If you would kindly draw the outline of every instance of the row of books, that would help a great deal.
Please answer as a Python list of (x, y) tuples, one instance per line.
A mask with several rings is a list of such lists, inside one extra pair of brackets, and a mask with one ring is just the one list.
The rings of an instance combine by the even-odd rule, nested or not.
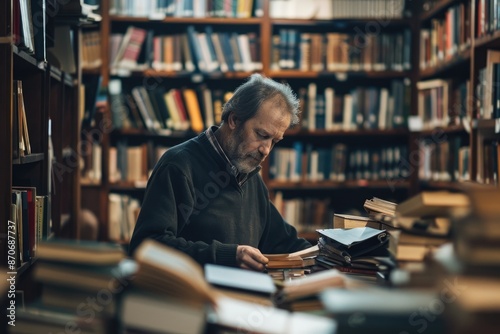
[[(429, 80), (417, 82), (418, 96), (419, 101), (418, 106), (418, 112), (420, 124), (413, 124), (413, 130), (432, 130), (440, 127), (457, 126), (463, 124), (466, 118), (468, 108), (472, 107), (472, 103), (468, 96), (471, 89), (471, 82), (468, 80), (451, 85), (451, 81), (440, 79), (433, 79)], [(482, 95), (479, 99), (474, 98), (477, 104), (485, 98)], [(479, 85), (483, 88), (483, 82)]]
[(12, 2), (13, 20), (12, 25), (13, 43), (23, 50), (33, 55), (37, 60), (44, 61), (46, 58), (46, 37), (47, 15), (45, 10), (46, 0), (42, 0), (34, 2), (27, 0), (17, 0)]
[(11, 218), (8, 224), (9, 265), (12, 265), (11, 269), (17, 268), (23, 263), (29, 261), (37, 256), (37, 246), (40, 241), (46, 239), (50, 233), (51, 228), (50, 223), (50, 201), (49, 196), (38, 194), (36, 187), (20, 187), (12, 186)]
[(13, 80), (13, 107), (14, 115), (13, 113), (12, 140), (12, 146), (13, 158), (16, 159), (31, 154), (31, 148), (29, 132), (28, 121), (26, 114), (22, 81), (18, 80)]
[(392, 80), (388, 87), (357, 87), (344, 94), (340, 93), (332, 87), (326, 87), (323, 92), (319, 91), (316, 83), (310, 83), (307, 88), (298, 88), (298, 95), (301, 102), (301, 128), (313, 131), (319, 129), (347, 131), (361, 129), (378, 129), (382, 130), (407, 127), (408, 110), (410, 109), (410, 88), (406, 80)]
[(351, 18), (368, 18), (391, 19), (402, 18), (404, 14), (405, 4), (405, 0), (337, 0), (333, 1), (325, 0), (311, 0), (306, 3), (300, 0), (270, 0), (270, 18), (301, 19), (310, 19), (325, 20)]
[(444, 17), (435, 18), (430, 21), (430, 28), (421, 28), (420, 35), (420, 69), (432, 68), (444, 62), (448, 61), (470, 46), (471, 39), (470, 22), (470, 15), (471, 9), (470, 2), (464, 2), (451, 7), (445, 12)]
[(418, 95), (418, 114), (422, 122), (422, 129), (427, 130), (431, 130), (440, 127), (447, 127), (450, 123), (450, 112), (454, 111), (451, 105), (450, 96), (451, 82), (443, 79), (432, 79), (434, 80), (421, 81), (417, 83)]
[(478, 71), (478, 83), (476, 87), (474, 100), (476, 104), (478, 111), (477, 117), (480, 119), (485, 119), (500, 118), (500, 50), (487, 50), (486, 66)]
[(464, 146), (461, 137), (452, 137), (445, 141), (423, 140), (419, 141), (419, 179), (423, 181), (463, 181), (469, 179), (469, 170), (468, 166), (469, 158), (468, 150), (471, 148), (468, 146)]
[(323, 228), (331, 226), (331, 222), (333, 213), (329, 199), (305, 198), (283, 198), (283, 192), (277, 190), (273, 203), (285, 220), (299, 231), (313, 231), (318, 228)]
[(160, 71), (187, 72), (199, 71), (204, 73), (246, 71), (255, 71), (263, 69), (260, 57), (258, 34), (254, 32), (245, 33), (229, 32), (217, 32), (209, 25), (205, 26), (202, 31), (197, 31), (193, 25), (189, 25), (184, 33), (165, 35), (155, 35), (154, 31), (132, 26), (130, 26), (124, 34), (111, 34), (110, 56), (111, 72), (115, 74), (125, 74), (129, 71), (152, 69)]
[(110, 80), (109, 89), (113, 127), (117, 129), (137, 128), (159, 133), (169, 133), (173, 130), (184, 131), (189, 130), (200, 132), (212, 125), (221, 123), (222, 104), (230, 98), (231, 93), (219, 89), (211, 90), (202, 85), (198, 90), (187, 88), (166, 90), (162, 87), (155, 89), (149, 89), (144, 86), (138, 86), (133, 88), (130, 93), (122, 91), (121, 80)]
[(117, 140), (116, 146), (109, 147), (109, 180), (111, 183), (124, 182), (131, 182), (137, 187), (145, 187), (146, 182), (153, 168), (162, 155), (168, 150), (168, 147), (160, 145), (154, 145), (152, 141), (143, 144), (138, 146), (129, 146), (126, 139)]
[(130, 196), (122, 194), (110, 193), (109, 192), (108, 197), (109, 204), (108, 209), (108, 239), (112, 241), (123, 242), (129, 242), (132, 236), (140, 209), (140, 204), (139, 200)]
[(411, 69), (411, 37), (410, 30), (405, 29), (401, 32), (371, 34), (347, 33), (337, 33), (333, 32), (321, 33), (304, 32), (297, 29), (287, 28), (281, 28), (272, 35), (271, 69), (275, 70), (286, 69), (295, 69), (303, 71), (326, 71), (330, 72), (337, 71), (403, 71)]
[(493, 33), (496, 31), (500, 30), (500, 4), (498, 0), (476, 0), (476, 21), (477, 25), (476, 30), (476, 37), (482, 37)]
[(81, 43), (82, 52), (81, 65), (83, 70), (90, 69), (98, 68), (102, 65), (101, 52), (101, 37), (99, 31), (82, 31), (82, 45)]
[(476, 180), (480, 183), (486, 184), (497, 185), (499, 184), (500, 170), (500, 146), (498, 140), (491, 141), (484, 141), (481, 152), (482, 158), (478, 159)]
[(87, 141), (82, 143), (82, 147), (86, 147), (85, 152), (82, 152), (82, 156), (84, 164), (80, 171), (81, 171), (81, 183), (92, 184), (100, 184), (102, 179), (102, 146), (100, 142), (93, 141), (91, 142)]
[(262, 16), (263, 4), (262, 0), (157, 0), (151, 1), (131, 0), (127, 1), (121, 0), (115, 0), (111, 2), (110, 10), (110, 14), (114, 15), (144, 17), (148, 17), (151, 19), (160, 20), (166, 17), (192, 17), (196, 18), (213, 17), (240, 18), (246, 18)]
[(269, 174), (271, 180), (296, 182), (303, 181), (321, 181), (328, 180), (340, 182), (348, 180), (362, 180), (404, 179), (409, 176), (409, 172), (406, 145), (393, 145), (377, 148), (348, 147), (344, 144), (336, 144), (331, 148), (316, 148), (309, 144), (305, 145), (301, 142), (295, 142), (292, 148), (276, 148), (271, 152)]

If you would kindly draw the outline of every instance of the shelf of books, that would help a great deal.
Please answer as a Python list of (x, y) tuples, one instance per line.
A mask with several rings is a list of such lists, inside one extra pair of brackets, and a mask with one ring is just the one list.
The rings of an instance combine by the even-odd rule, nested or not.
[[(297, 1), (298, 13), (280, 12), (279, 1), (267, 1), (230, 2), (222, 9), (216, 2), (197, 7), (188, 2), (181, 8), (176, 2), (167, 6), (131, 1), (125, 5), (119, 1), (102, 2), (101, 42), (103, 46), (101, 64), (102, 84), (107, 90), (109, 106), (103, 109), (102, 118), (113, 125), (101, 143), (93, 141), (92, 150), (93, 162), (88, 162), (87, 172), (101, 180), (105, 195), (128, 195), (140, 200), (142, 187), (159, 156), (170, 146), (190, 138), (211, 125), (219, 124), (221, 108), (236, 87), (253, 72), (261, 72), (275, 79), (288, 82), (298, 94), (303, 106), (302, 122), (298, 130), (289, 131), (290, 137), (304, 146), (301, 155), (312, 154), (312, 158), (304, 158), (302, 170), (313, 169), (305, 183), (305, 188), (318, 186), (332, 191), (325, 198), (331, 197), (336, 187), (357, 189), (361, 187), (383, 189), (383, 177), (396, 180), (398, 189), (410, 188), (407, 176), (395, 175), (398, 161), (407, 155), (409, 136), (406, 123), (411, 107), (411, 30), (408, 18), (409, 12), (401, 1), (379, 1), (368, 11), (359, 3), (352, 5), (356, 12), (346, 12), (346, 6), (336, 8), (314, 1), (307, 9), (316, 8), (316, 15), (304, 17), (305, 6)], [(344, 146), (342, 171), (330, 172), (327, 162), (334, 158), (328, 152), (337, 141)], [(273, 194), (279, 187), (271, 174), (274, 167), (271, 163), (268, 171), (264, 165), (263, 175)], [(90, 30), (84, 39), (90, 51), (98, 36)], [(376, 138), (381, 144), (364, 147), (361, 138), (367, 136)], [(104, 220), (102, 212), (112, 208), (104, 205), (98, 217), (109, 227), (109, 213)], [(391, 140), (401, 140), (402, 145), (387, 146)], [(95, 75), (90, 64), (85, 74)], [(90, 187), (97, 182), (86, 182)], [(347, 175), (349, 168), (355, 172)], [(322, 224), (329, 224), (326, 217)], [(281, 152), (285, 146), (275, 150)]]
[(65, 15), (65, 9), (61, 8), (56, 15), (48, 15), (45, 0), (30, 3), (23, 1), (4, 1), (0, 15), (2, 35), (9, 36), (9, 40), (2, 39), (0, 61), (2, 68), (0, 81), (2, 98), (1, 112), (2, 134), (2, 161), (8, 165), (1, 177), (2, 209), (3, 221), (1, 225), (2, 263), (19, 276), (28, 269), (37, 257), (37, 246), (40, 241), (56, 236), (77, 237), (78, 198), (78, 182), (77, 141), (79, 88), (78, 64), (79, 58), (71, 51), (78, 50), (78, 45), (70, 42), (73, 35), (76, 44), (79, 29), (74, 22), (60, 22), (61, 15)]

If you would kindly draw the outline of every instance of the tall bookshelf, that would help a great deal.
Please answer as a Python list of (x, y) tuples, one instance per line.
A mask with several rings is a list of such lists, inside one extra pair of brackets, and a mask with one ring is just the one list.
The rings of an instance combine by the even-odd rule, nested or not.
[[(209, 25), (216, 32), (256, 33), (258, 37), (259, 59), (263, 68), (256, 71), (277, 80), (289, 83), (297, 94), (305, 100), (303, 117), (307, 116), (309, 84), (315, 84), (316, 94), (323, 94), (326, 88), (334, 88), (336, 97), (359, 93), (355, 90), (373, 87), (379, 90), (375, 94), (380, 101), (380, 88), (385, 88), (390, 98), (404, 100), (396, 111), (403, 120), (398, 126), (365, 126), (361, 123), (347, 129), (342, 127), (327, 128), (313, 127), (303, 123), (288, 132), (285, 138), (273, 152), (283, 149), (292, 149), (297, 142), (303, 144), (299, 160), (302, 164), (300, 175), (290, 179), (273, 177), (273, 156), (263, 164), (262, 176), (273, 199), (313, 198), (330, 201), (330, 212), (344, 212), (354, 208), (361, 212), (364, 199), (376, 196), (399, 202), (423, 189), (445, 188), (459, 190), (465, 185), (478, 183), (477, 171), (482, 160), (480, 142), (498, 140), (494, 120), (478, 120), (476, 106), (466, 103), (458, 122), (427, 128), (407, 126), (407, 118), (414, 122), (423, 106), (420, 100), (418, 82), (436, 80), (450, 81), (450, 93), (458, 90), (463, 82), (470, 81), (470, 87), (476, 87), (478, 82), (477, 73), (486, 61), (486, 49), (498, 48), (498, 31), (480, 39), (471, 37), (469, 44), (439, 63), (421, 67), (421, 35), (423, 30), (432, 28), (434, 21), (444, 20), (450, 8), (468, 4), (464, 13), (469, 13), (470, 36), (476, 36), (476, 1), (437, 1), (431, 6), (404, 0), (404, 10), (399, 17), (374, 16), (369, 14), (382, 11), (375, 9), (363, 16), (361, 11), (327, 19), (294, 18), (273, 16), (270, 0), (263, 0), (258, 16), (254, 14), (248, 18), (212, 17), (185, 17), (171, 16), (161, 17), (120, 15), (113, 10), (113, 1), (102, 1), (102, 16), (101, 32), (103, 63), (101, 69), (103, 86), (107, 87), (110, 80), (122, 80), (122, 91), (129, 92), (134, 86), (142, 84), (164, 86), (167, 90), (175, 87), (196, 89), (200, 87), (233, 89), (253, 72), (249, 71), (224, 72), (216, 71), (206, 73), (142, 68), (121, 72), (114, 71), (109, 61), (111, 37), (116, 32), (125, 33), (129, 26), (155, 31), (154, 35), (185, 32), (188, 26), (193, 26), (196, 32), (204, 32), (204, 27)], [(322, 68), (298, 67), (276, 66), (276, 52), (280, 56), (281, 46), (276, 50), (276, 40), (282, 42), (291, 31), (296, 43), (300, 44), (304, 36), (318, 34), (326, 41), (332, 33), (347, 35), (352, 41), (363, 31), (372, 31), (373, 39), (381, 39), (378, 57), (383, 57), (378, 62), (366, 55), (372, 66), (350, 64), (330, 67), (324, 58)], [(109, 193), (127, 194), (141, 200), (146, 182), (116, 182), (109, 178), (109, 150), (124, 138), (132, 145), (140, 145), (149, 142), (170, 146), (194, 136), (195, 132), (176, 132), (166, 135), (135, 129), (120, 130), (112, 128), (102, 139), (102, 181), (97, 185), (85, 185), (85, 205), (91, 206), (101, 222), (100, 237), (106, 240), (109, 236)], [(346, 145), (348, 151), (369, 149), (369, 170), (383, 153), (398, 157), (391, 170), (375, 177), (372, 170), (344, 178), (310, 179), (307, 174), (308, 150), (331, 149), (336, 144)], [(423, 162), (421, 141), (436, 141), (437, 134), (441, 138), (445, 137), (463, 149), (469, 157), (466, 163), (471, 182), (462, 182), (452, 174), (450, 178), (421, 178), (420, 167)], [(109, 125), (113, 117), (109, 103), (102, 116)], [(404, 95), (395, 97), (393, 82), (400, 82)], [(349, 155), (344, 153), (345, 173), (349, 173)], [(474, 88), (470, 88), (463, 98), (472, 101)], [(397, 144), (399, 148), (391, 153), (381, 151)], [(455, 107), (459, 102), (459, 98), (450, 98), (449, 105)], [(409, 54), (401, 65), (398, 54)], [(374, 93), (361, 92), (358, 97)], [(392, 12), (398, 12), (400, 8), (392, 8)], [(327, 217), (322, 223), (330, 224)], [(380, 54), (382, 48), (390, 50)], [(363, 115), (366, 121), (370, 115)], [(301, 50), (299, 45), (294, 52)], [(96, 205), (95, 197), (100, 199)]]
[[(33, 21), (36, 54), (20, 44), (14, 27), (19, 27), (20, 19), (15, 16), (20, 12), (13, 9), (19, 0), (3, 2), (0, 17), (2, 23), (0, 35), (0, 62), (2, 67), (0, 82), (0, 94), (2, 102), (0, 110), (2, 129), (2, 149), (0, 150), (3, 163), (2, 172), (0, 177), (2, 212), (0, 251), (3, 265), (20, 274), (30, 266), (36, 258), (36, 249), (25, 258), (21, 266), (14, 270), (9, 262), (8, 246), (13, 241), (7, 235), (13, 229), (8, 227), (11, 216), (12, 193), (13, 187), (36, 187), (36, 195), (44, 197), (48, 207), (42, 211), (51, 214), (40, 222), (36, 222), (33, 228), (40, 226), (43, 232), (40, 238), (62, 237), (71, 238), (78, 238), (77, 220), (79, 209), (79, 179), (78, 166), (74, 161), (78, 150), (79, 96), (79, 71), (69, 74), (52, 62), (50, 56), (44, 56), (45, 51), (54, 46), (53, 31), (54, 27), (59, 24), (57, 17), (46, 15), (47, 22), (40, 27), (39, 21)], [(14, 127), (18, 122), (21, 99), (25, 109), (27, 129), (31, 151), (20, 152), (13, 136), (19, 134)], [(35, 229), (23, 227), (23, 233), (31, 238), (35, 233)], [(22, 100), (17, 90), (17, 82), (22, 82)], [(74, 36), (78, 40), (78, 26), (71, 26)], [(40, 14), (39, 9), (33, 6), (33, 13)], [(21, 247), (17, 239), (15, 247)], [(53, 148), (49, 143), (52, 137)], [(78, 56), (74, 61), (78, 65)], [(40, 212), (35, 212), (37, 219)], [(16, 225), (17, 233), (21, 232)], [(51, 151), (54, 157), (51, 161)], [(78, 46), (74, 45), (77, 52)]]
[[(434, 50), (440, 50), (441, 55), (433, 54), (434, 58), (425, 68), (419, 67), (418, 81), (439, 81), (446, 82), (449, 92), (448, 111), (450, 118), (447, 123), (430, 129), (415, 132), (416, 140), (428, 142), (433, 148), (429, 156), (421, 161), (421, 165), (435, 165), (434, 170), (424, 176), (420, 175), (416, 189), (448, 189), (458, 191), (477, 186), (498, 187), (498, 145), (494, 146), (500, 138), (499, 117), (498, 108), (491, 102), (499, 84), (498, 78), (491, 76), (489, 84), (481, 73), (488, 65), (488, 52), (498, 52), (500, 47), (498, 13), (493, 10), (497, 6), (496, 2), (467, 0), (465, 1), (434, 1), (422, 6), (418, 21), (420, 31), (430, 30), (432, 35), (433, 25), (444, 24), (445, 40), (434, 42)], [(485, 103), (492, 103), (491, 112), (484, 112)], [(445, 26), (452, 16), (450, 27)], [(420, 52), (420, 65), (424, 54)], [(486, 4), (492, 8), (480, 8)], [(447, 171), (442, 178), (442, 170)], [(452, 42), (446, 45), (446, 39)]]

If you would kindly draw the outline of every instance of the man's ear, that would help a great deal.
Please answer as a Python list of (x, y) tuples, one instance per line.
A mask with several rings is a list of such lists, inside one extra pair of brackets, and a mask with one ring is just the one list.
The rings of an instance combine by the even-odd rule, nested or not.
[(239, 120), (234, 112), (232, 112), (229, 114), (228, 121), (229, 122), (227, 122), (231, 130), (237, 128)]

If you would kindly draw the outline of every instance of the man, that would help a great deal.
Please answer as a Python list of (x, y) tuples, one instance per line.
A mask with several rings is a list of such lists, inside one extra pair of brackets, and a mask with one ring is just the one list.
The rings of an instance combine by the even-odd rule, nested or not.
[(312, 246), (305, 240), (298, 238), (296, 230), (285, 222), (269, 199), (268, 191), (259, 174), (260, 165), (269, 154), (274, 145), (282, 139), (284, 133), (290, 126), (298, 123), (298, 101), (289, 86), (280, 84), (256, 73), (236, 90), (233, 96), (223, 107), (221, 127), (211, 127), (197, 137), (187, 141), (168, 150), (157, 163), (148, 183), (140, 214), (131, 240), (130, 249), (131, 254), (145, 238), (152, 238), (186, 253), (201, 264), (212, 263), (262, 271), (269, 260), (261, 253), (288, 253)]

